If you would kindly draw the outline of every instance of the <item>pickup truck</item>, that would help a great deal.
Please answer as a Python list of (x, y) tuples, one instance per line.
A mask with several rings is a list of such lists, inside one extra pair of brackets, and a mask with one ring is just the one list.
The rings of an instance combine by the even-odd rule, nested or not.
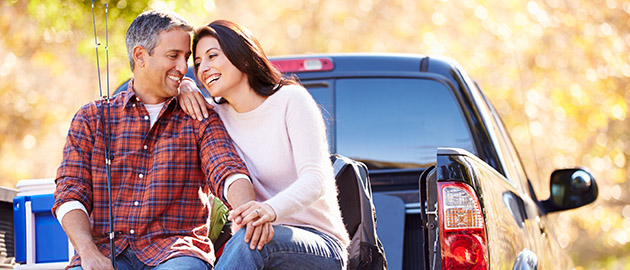
[(546, 216), (551, 213), (575, 208), (591, 203), (596, 199), (598, 191), (594, 177), (583, 168), (555, 170), (550, 177), (550, 198), (542, 200), (537, 197), (509, 135), (498, 113), (476, 84), (455, 61), (445, 58), (406, 54), (340, 54), (336, 55), (307, 55), (273, 58), (273, 62), (285, 73), (295, 74), (319, 104), (327, 123), (330, 151), (361, 161), (368, 166), (377, 218), (377, 231), (384, 247), (390, 269), (571, 269), (571, 259), (557, 242), (552, 222)]
[[(272, 62), (286, 74), (297, 77), (319, 104), (327, 126), (330, 151), (365, 163), (368, 167), (377, 219), (377, 232), (383, 244), (390, 269), (570, 269), (572, 265), (570, 258), (557, 242), (552, 222), (547, 216), (552, 213), (576, 208), (591, 203), (597, 198), (598, 190), (595, 180), (585, 168), (559, 169), (550, 175), (550, 198), (542, 200), (537, 197), (516, 150), (497, 112), (478, 86), (455, 61), (445, 58), (411, 54), (327, 54), (323, 55), (302, 55), (272, 58)], [(128, 88), (126, 81), (116, 91)], [(191, 69), (187, 76), (194, 78)]]

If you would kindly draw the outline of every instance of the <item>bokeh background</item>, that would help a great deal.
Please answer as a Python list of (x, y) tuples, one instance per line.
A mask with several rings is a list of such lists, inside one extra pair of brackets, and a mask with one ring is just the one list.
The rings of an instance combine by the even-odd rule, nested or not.
[[(108, 3), (110, 82), (111, 91), (131, 75), (126, 56), (124, 34), (130, 22), (142, 11), (153, 8), (176, 11), (197, 26), (219, 18), (233, 20), (249, 28), (260, 40), (268, 55), (340, 52), (396, 52), (446, 56), (457, 60), (478, 83), (500, 112), (520, 152), (539, 197), (547, 198), (550, 173), (556, 168), (587, 166), (597, 179), (601, 195), (593, 205), (553, 215), (560, 244), (570, 252), (578, 269), (630, 269), (630, 166), (630, 2), (626, 0), (279, 0), (184, 0), (180, 1), (134, 0), (96, 0), (96, 25), (100, 43), (100, 63), (105, 64), (105, 21), (103, 4)], [(90, 1), (24, 0), (4, 0), (0, 5), (0, 186), (14, 187), (20, 179), (54, 178), (71, 118), (80, 106), (99, 96)], [(100, 72), (105, 79), (104, 64)]]

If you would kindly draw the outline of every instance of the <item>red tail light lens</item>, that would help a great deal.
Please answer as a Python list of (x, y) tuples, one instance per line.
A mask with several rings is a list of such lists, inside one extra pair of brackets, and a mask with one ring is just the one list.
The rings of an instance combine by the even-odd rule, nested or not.
[(485, 223), (479, 202), (472, 188), (466, 184), (458, 182), (438, 182), (438, 200), (440, 212), (440, 230), (442, 265), (442, 269), (487, 269), (488, 262), (487, 253), (487, 244), (485, 230)]
[(271, 61), (281, 72), (286, 73), (296, 72), (319, 71), (329, 71), (333, 69), (333, 61), (328, 58), (310, 58), (306, 59), (298, 59), (276, 60)]

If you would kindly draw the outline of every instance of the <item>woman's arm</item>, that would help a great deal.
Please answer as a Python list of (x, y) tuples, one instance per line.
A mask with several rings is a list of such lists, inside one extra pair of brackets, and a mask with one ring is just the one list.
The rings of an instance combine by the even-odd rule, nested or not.
[(333, 181), (332, 166), (330, 162), (326, 137), (325, 125), (318, 106), (304, 87), (288, 86), (292, 89), (284, 89), (280, 91), (288, 91), (287, 107), (285, 120), (293, 157), (298, 178), (290, 186), (266, 201), (276, 212), (279, 219), (294, 214), (307, 208), (314, 202), (323, 197), (329, 185), (328, 181)]
[(179, 87), (180, 93), (177, 98), (180, 106), (185, 113), (191, 116), (191, 117), (200, 121), (204, 118), (208, 118), (209, 115), (208, 108), (212, 109), (214, 107), (206, 101), (205, 97), (201, 94), (200, 90), (191, 78), (184, 77), (181, 82)]

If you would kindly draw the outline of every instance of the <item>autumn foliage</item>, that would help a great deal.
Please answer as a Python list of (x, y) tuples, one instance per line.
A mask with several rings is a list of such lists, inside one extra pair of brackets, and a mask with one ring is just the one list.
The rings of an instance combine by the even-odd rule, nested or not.
[[(101, 45), (100, 63), (105, 64), (104, 51), (105, 30), (103, 3), (109, 3), (110, 83), (112, 90), (130, 76), (124, 41), (125, 29), (137, 14), (149, 8), (174, 10), (198, 26), (220, 18), (234, 20), (249, 28), (260, 40), (269, 55), (334, 52), (384, 52), (415, 53), (450, 57), (458, 61), (478, 83), (500, 112), (520, 153), (539, 198), (546, 198), (550, 173), (556, 168), (583, 166), (590, 168), (600, 186), (600, 197), (595, 203), (580, 209), (554, 215), (557, 238), (571, 253), (577, 266), (587, 269), (628, 269), (630, 265), (630, 165), (630, 2), (619, 0), (530, 0), (441, 0), (437, 1), (393, 0), (253, 0), (245, 1), (215, 0), (151, 1), (112, 0), (96, 2), (96, 25)], [(71, 118), (80, 106), (99, 96), (90, 1), (9, 0), (0, 3), (0, 185), (12, 187), (21, 179), (54, 177)]]

